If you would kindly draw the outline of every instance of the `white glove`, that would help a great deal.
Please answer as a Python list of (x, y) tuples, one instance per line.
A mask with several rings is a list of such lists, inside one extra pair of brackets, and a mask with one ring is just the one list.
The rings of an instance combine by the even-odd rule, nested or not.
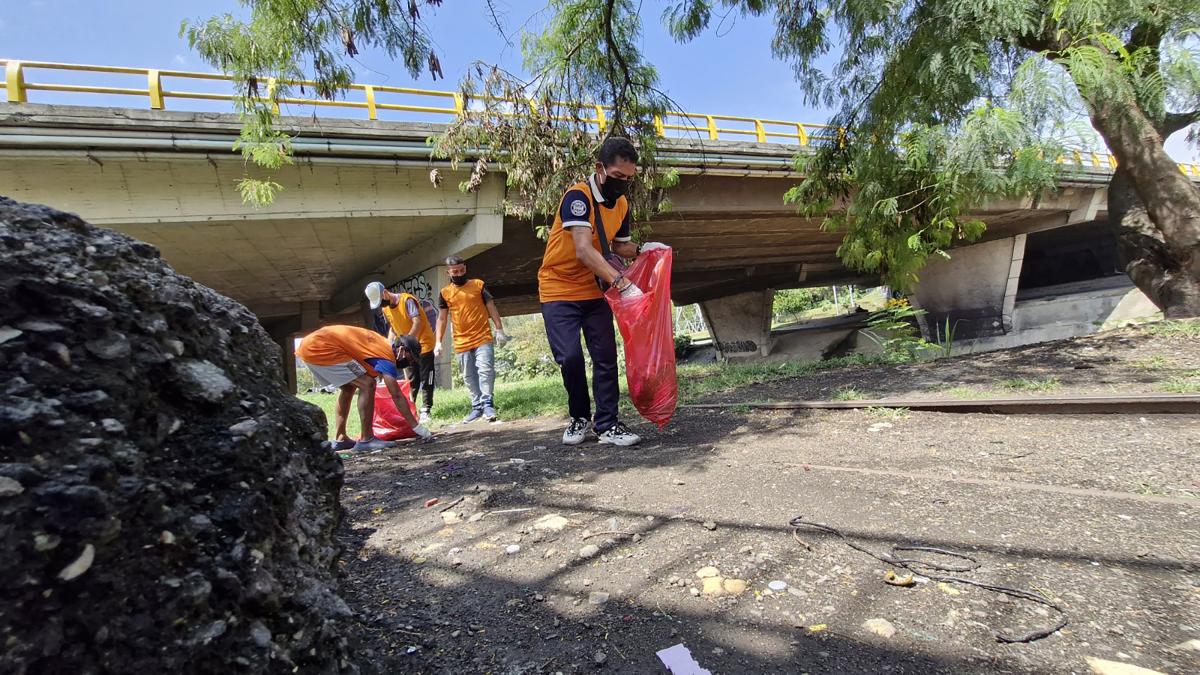
[(624, 288), (620, 290), (620, 294), (623, 299), (635, 298), (644, 295), (643, 291), (630, 281)]
[(496, 330), (494, 337), (495, 343), (497, 347), (503, 347), (511, 341), (511, 337), (501, 330)]
[(669, 249), (670, 247), (664, 244), (657, 242), (647, 242), (642, 244), (638, 252), (654, 251), (653, 250)]
[(427, 440), (432, 437), (432, 433), (423, 425), (417, 425), (413, 430), (421, 439)]
[(433, 351), (435, 358), (440, 357), (443, 348), (441, 342), (436, 342)]

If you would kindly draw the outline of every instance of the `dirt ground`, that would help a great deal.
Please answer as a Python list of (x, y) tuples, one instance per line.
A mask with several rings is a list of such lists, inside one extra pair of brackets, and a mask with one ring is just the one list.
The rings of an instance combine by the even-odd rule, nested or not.
[[(646, 439), (638, 448), (559, 445), (562, 420), (536, 419), (451, 429), (436, 441), (347, 459), (344, 593), (361, 622), (360, 665), (369, 672), (490, 673), (666, 672), (654, 652), (683, 642), (700, 665), (715, 673), (1085, 673), (1089, 656), (1172, 673), (1198, 672), (1200, 656), (1200, 415), (1002, 415), (861, 411), (751, 412), (682, 409), (663, 433), (637, 424)], [(1197, 341), (1122, 331), (1104, 336), (904, 367), (829, 372), (717, 396), (714, 400), (827, 398), (848, 388), (875, 396), (984, 392), (1026, 394), (996, 385), (1001, 380), (1058, 381), (1052, 394), (1159, 391), (1162, 383), (1200, 366)], [(916, 544), (960, 551), (981, 565), (959, 576), (1039, 592), (1065, 608), (1068, 627), (1029, 645), (1000, 643), (996, 633), (1018, 634), (1053, 624), (1056, 614), (1042, 606), (961, 584), (918, 583), (906, 589), (883, 582), (890, 566), (852, 548), (835, 536), (805, 529), (799, 543), (787, 522), (797, 516), (838, 527), (857, 544), (882, 554), (893, 546)], [(706, 583), (696, 575), (705, 566), (728, 581)]]

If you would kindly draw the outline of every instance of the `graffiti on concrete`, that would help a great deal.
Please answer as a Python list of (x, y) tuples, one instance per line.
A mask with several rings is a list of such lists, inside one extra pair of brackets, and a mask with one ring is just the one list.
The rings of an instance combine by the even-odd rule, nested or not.
[(436, 291), (427, 279), (424, 272), (413, 276), (401, 281), (394, 285), (388, 290), (395, 292), (406, 292), (411, 294), (422, 300), (434, 301), (436, 295)]
[(739, 341), (718, 342), (718, 348), (720, 352), (724, 354), (739, 353), (758, 352), (759, 349), (757, 343), (751, 340), (737, 340)]

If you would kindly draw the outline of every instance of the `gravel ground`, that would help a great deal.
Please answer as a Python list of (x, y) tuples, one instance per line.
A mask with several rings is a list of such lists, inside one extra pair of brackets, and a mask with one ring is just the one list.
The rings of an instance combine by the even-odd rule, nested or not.
[[(646, 441), (633, 450), (588, 443), (570, 450), (558, 444), (562, 421), (543, 418), (453, 429), (435, 441), (347, 459), (344, 593), (360, 620), (359, 664), (368, 672), (493, 673), (665, 672), (654, 652), (681, 643), (712, 673), (1038, 673), (1089, 672), (1089, 656), (1177, 674), (1200, 670), (1200, 616), (1200, 415), (1017, 416), (861, 411), (758, 412), (682, 410), (664, 433), (641, 424)], [(966, 386), (996, 391), (998, 379), (1058, 380), (1054, 394), (1152, 391), (1198, 364), (1196, 341), (1122, 331), (1105, 336), (905, 367), (841, 371), (741, 390), (716, 399), (821, 398), (848, 387), (878, 395), (926, 394)], [(1053, 624), (1057, 614), (1040, 605), (961, 584), (941, 584), (921, 578), (910, 588), (887, 585), (883, 575), (895, 568), (851, 548), (835, 536), (805, 529), (799, 543), (787, 521), (798, 515), (840, 528), (854, 543), (882, 554), (897, 544), (947, 548), (974, 557), (981, 566), (958, 576), (1035, 591), (1064, 607), (1070, 624), (1048, 638), (1029, 644), (1001, 644), (996, 633), (1019, 634)]]

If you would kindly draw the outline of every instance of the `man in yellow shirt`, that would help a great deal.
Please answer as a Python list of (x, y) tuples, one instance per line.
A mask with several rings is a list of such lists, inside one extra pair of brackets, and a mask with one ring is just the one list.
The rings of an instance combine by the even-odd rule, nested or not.
[(403, 291), (396, 293), (388, 291), (381, 282), (373, 282), (364, 289), (372, 310), (381, 310), (389, 327), (388, 338), (394, 345), (399, 336), (408, 335), (419, 341), (421, 353), (407, 372), (412, 398), (416, 401), (418, 392), (422, 392), (423, 399), (420, 411), (420, 423), (428, 424), (433, 403), (435, 374), (434, 367), (434, 335), (432, 327), (416, 296)]
[(468, 279), (465, 261), (460, 256), (450, 256), (445, 260), (451, 283), (441, 290), (435, 344), (435, 355), (440, 355), (442, 342), (448, 322), (453, 324), (453, 345), (460, 371), (471, 396), (472, 407), (462, 422), (469, 423), (482, 417), (487, 421), (494, 421), (497, 415), (493, 400), (494, 368), (493, 336), (488, 322), (489, 317), (496, 327), (495, 340), (496, 346), (502, 346), (510, 340), (503, 330), (502, 322), (491, 296), (481, 279)]
[[(416, 358), (418, 343), (410, 337), (402, 337), (394, 347), (374, 330), (344, 325), (332, 325), (323, 327), (305, 336), (295, 349), (295, 354), (312, 373), (318, 385), (340, 387), (335, 413), (335, 433), (331, 445), (338, 450), (352, 449), (362, 451), (390, 447), (393, 443), (373, 438), (373, 418), (376, 376), (382, 379), (398, 409), (420, 437), (427, 440), (431, 433), (413, 417), (405, 398), (396, 381), (401, 368)], [(362, 431), (361, 439), (357, 443), (348, 438), (346, 428), (350, 404), (356, 392), (358, 396), (358, 409)]]
[[(665, 247), (657, 243), (647, 243), (640, 248), (631, 241), (631, 212), (626, 192), (637, 171), (638, 153), (629, 140), (610, 136), (600, 146), (593, 175), (565, 191), (548, 239), (538, 278), (542, 313), (552, 353), (560, 368), (568, 398), (571, 421), (561, 440), (566, 445), (582, 444), (589, 431), (594, 431), (600, 442), (630, 447), (641, 439), (618, 420), (619, 383), (613, 315), (600, 287), (616, 286), (625, 298), (643, 293), (607, 260), (603, 252), (610, 250), (622, 258), (634, 258), (640, 251)], [(593, 424), (583, 352), (580, 343), (581, 332), (593, 363), (592, 386), (597, 410)]]

